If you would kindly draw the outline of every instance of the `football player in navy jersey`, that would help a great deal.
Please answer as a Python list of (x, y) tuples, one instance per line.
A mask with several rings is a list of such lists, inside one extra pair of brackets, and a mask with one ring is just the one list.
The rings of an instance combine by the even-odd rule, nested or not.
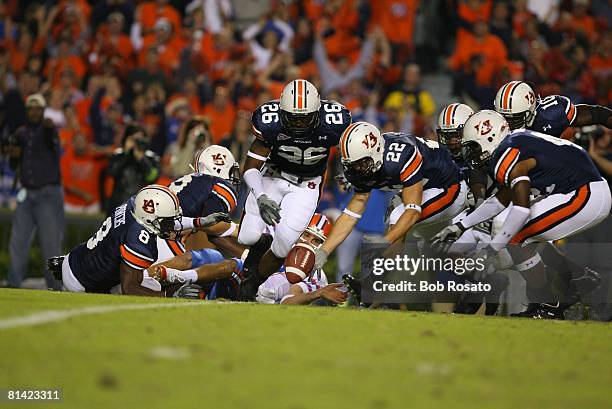
[[(258, 107), (252, 115), (252, 126), (255, 138), (249, 150), (243, 170), (243, 177), (250, 191), (247, 198), (238, 236), (239, 243), (250, 247), (249, 256), (245, 262), (246, 285), (241, 290), (245, 299), (253, 298), (259, 284), (279, 268), (288, 252), (306, 228), (317, 206), (330, 151), (338, 142), (342, 133), (351, 122), (350, 112), (342, 105), (333, 101), (321, 100), (317, 89), (308, 81), (300, 79), (291, 82), (284, 87), (279, 100), (273, 100)], [(270, 246), (270, 236), (262, 234), (267, 225), (274, 226), (275, 234)]]
[(323, 246), (316, 251), (316, 268), (323, 266), (329, 254), (348, 236), (363, 212), (372, 189), (399, 191), (403, 202), (391, 212), (389, 221), (391, 226), (384, 238), (388, 243), (399, 242), (414, 227), (420, 237), (429, 238), (463, 210), (466, 202), (467, 188), (459, 169), (453, 161), (449, 151), (441, 148), (437, 142), (425, 140), (411, 135), (399, 133), (386, 133), (382, 135), (375, 126), (366, 122), (355, 122), (344, 132), (340, 141), (341, 160), (345, 176), (355, 189), (354, 195), (336, 222), (332, 231)]
[(512, 130), (524, 128), (558, 137), (569, 127), (578, 127), (590, 125), (601, 125), (612, 128), (612, 110), (604, 106), (580, 104), (575, 105), (565, 96), (554, 95), (543, 98), (537, 98), (531, 86), (521, 81), (512, 81), (500, 87), (494, 100), (495, 110), (504, 116)]
[(217, 145), (211, 145), (196, 154), (194, 172), (184, 176), (172, 182), (169, 187), (178, 197), (183, 216), (181, 223), (182, 229), (199, 229), (206, 228), (206, 233), (221, 237), (228, 237), (235, 233), (236, 226), (228, 216), (235, 208), (237, 204), (237, 196), (234, 188), (240, 181), (239, 168), (232, 154), (227, 148)]
[(162, 297), (166, 296), (159, 283), (142, 271), (161, 258), (169, 258), (184, 251), (181, 244), (176, 240), (180, 234), (181, 209), (176, 194), (166, 187), (159, 185), (150, 185), (140, 190), (132, 199), (116, 208), (99, 229), (86, 243), (82, 243), (61, 259), (61, 265), (57, 266), (61, 271), (64, 288), (69, 291), (80, 292), (109, 293), (113, 287), (120, 285), (122, 294), (155, 296)]
[[(473, 115), (466, 123), (462, 142), (465, 159), (473, 167), (488, 165), (490, 176), (498, 186), (498, 192), (489, 198), (460, 222), (446, 228), (433, 238), (434, 244), (457, 240), (469, 228), (494, 217), (508, 208), (503, 225), (499, 231), (485, 242), (485, 252), (498, 253), (509, 244), (525, 244), (554, 241), (576, 234), (594, 226), (608, 216), (612, 201), (608, 184), (602, 177), (584, 149), (568, 141), (533, 131), (522, 129), (509, 133), (509, 125), (501, 115), (494, 111), (485, 110)], [(540, 318), (562, 318), (563, 306), (554, 300), (559, 298), (554, 295), (546, 276), (545, 267), (534, 245), (520, 248), (516, 246), (508, 248), (514, 263), (527, 281), (528, 298), (534, 303), (525, 315)], [(531, 196), (535, 196), (537, 200), (531, 201)]]

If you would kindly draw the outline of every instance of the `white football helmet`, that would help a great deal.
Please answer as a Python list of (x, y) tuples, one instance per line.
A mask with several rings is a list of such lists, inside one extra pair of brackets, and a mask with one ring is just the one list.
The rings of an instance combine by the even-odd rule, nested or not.
[(215, 176), (227, 180), (236, 185), (240, 183), (240, 175), (239, 166), (232, 154), (227, 148), (217, 145), (212, 145), (198, 152), (195, 159), (195, 172)]
[(521, 81), (511, 81), (501, 87), (498, 91), (494, 102), (495, 110), (505, 117), (511, 129), (526, 128), (533, 124), (535, 117), (537, 99), (534, 91), (531, 86)]
[(182, 213), (177, 195), (166, 186), (153, 184), (142, 188), (136, 195), (134, 199), (134, 205), (132, 213), (136, 221), (148, 231), (164, 239), (175, 239), (181, 230), (181, 221)]
[(487, 166), (488, 161), (496, 148), (510, 132), (509, 126), (505, 118), (497, 112), (492, 110), (483, 110), (474, 114), (466, 121), (463, 132), (462, 147), (462, 155), (470, 167), (474, 168)]
[(346, 178), (353, 183), (356, 181), (361, 184), (368, 181), (383, 165), (384, 141), (380, 132), (377, 127), (367, 122), (357, 122), (350, 125), (343, 133), (340, 139), (340, 143), (341, 161)]
[(452, 103), (444, 108), (439, 115), (438, 122), (437, 132), (440, 143), (447, 146), (454, 156), (458, 156), (460, 153), (462, 132), (465, 123), (470, 116), (474, 114), (472, 108), (465, 104), (461, 103)]
[(321, 104), (319, 93), (315, 86), (306, 80), (300, 79), (292, 81), (285, 86), (280, 97), (280, 119), (283, 130), (291, 136), (301, 137), (306, 136), (319, 124), (319, 111)]

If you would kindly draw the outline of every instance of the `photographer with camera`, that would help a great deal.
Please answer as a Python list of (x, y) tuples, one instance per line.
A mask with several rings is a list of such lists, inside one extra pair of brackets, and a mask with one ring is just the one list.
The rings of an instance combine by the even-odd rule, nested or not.
[[(9, 139), (6, 150), (10, 160), (10, 166), (16, 171), (16, 177), (20, 183), (20, 188), (17, 194), (17, 206), (13, 216), (9, 248), (10, 256), (10, 270), (8, 276), (9, 287), (20, 288), (27, 269), (28, 255), (34, 230), (37, 231), (44, 260), (62, 254), (62, 245), (64, 226), (64, 199), (60, 168), (60, 145), (57, 129), (51, 120), (43, 118), (46, 102), (42, 94), (32, 94), (26, 98), (26, 123), (17, 129)], [(44, 270), (47, 288), (60, 289), (61, 287), (49, 270)]]
[(612, 130), (596, 125), (582, 127), (574, 136), (574, 142), (583, 148), (588, 151), (589, 155), (603, 176), (610, 183), (612, 183)]
[(110, 198), (106, 204), (106, 211), (108, 215), (119, 205), (136, 193), (143, 187), (156, 181), (159, 174), (159, 159), (157, 155), (148, 149), (150, 143), (150, 139), (146, 134), (145, 130), (141, 126), (133, 124), (128, 124), (125, 129), (122, 142), (122, 148), (117, 149), (110, 160), (107, 172), (114, 180), (113, 190)]

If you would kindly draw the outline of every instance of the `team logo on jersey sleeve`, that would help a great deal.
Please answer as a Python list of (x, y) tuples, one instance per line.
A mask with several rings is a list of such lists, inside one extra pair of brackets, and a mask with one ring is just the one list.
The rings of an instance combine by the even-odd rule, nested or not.
[(142, 208), (146, 213), (153, 214), (155, 213), (155, 207), (153, 199), (143, 200), (143, 204)]

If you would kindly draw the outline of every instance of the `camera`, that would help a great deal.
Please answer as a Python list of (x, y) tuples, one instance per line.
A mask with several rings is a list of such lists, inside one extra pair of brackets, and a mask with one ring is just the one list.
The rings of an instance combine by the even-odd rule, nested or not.
[(585, 150), (589, 150), (590, 141), (592, 140), (596, 141), (603, 136), (603, 129), (596, 125), (587, 126), (581, 127), (579, 131), (574, 135), (574, 142)]

